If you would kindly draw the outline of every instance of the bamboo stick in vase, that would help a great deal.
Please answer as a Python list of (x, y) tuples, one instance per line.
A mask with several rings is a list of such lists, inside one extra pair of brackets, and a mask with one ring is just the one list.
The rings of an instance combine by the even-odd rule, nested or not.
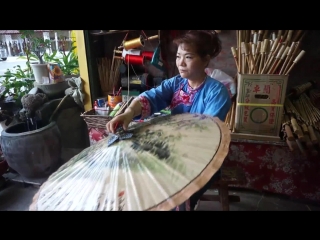
[(262, 42), (260, 41), (258, 41), (256, 49), (255, 53), (256, 52), (255, 66), (258, 72), (259, 72), (259, 65), (261, 57), (261, 50)]
[(263, 41), (269, 38), (268, 36), (269, 32), (269, 30), (264, 30), (263, 33), (262, 39)]
[(265, 63), (264, 67), (261, 72), (262, 74), (266, 72), (267, 72), (268, 68), (268, 67), (270, 63), (274, 57), (274, 52), (277, 47), (278, 43), (279, 40), (277, 38), (273, 43), (271, 47), (270, 51)]
[(242, 41), (242, 30), (238, 30), (238, 34), (239, 36), (237, 44), (238, 55), (237, 53), (238, 61), (238, 63), (240, 71), (239, 72), (243, 74), (245, 73), (241, 70), (243, 70), (242, 53), (241, 43)]
[(253, 44), (255, 44), (256, 45), (258, 41), (258, 34), (255, 30), (254, 32), (253, 37)]
[(241, 70), (242, 74), (246, 74), (247, 73), (246, 69), (247, 69), (246, 61), (245, 50), (245, 42), (241, 42), (241, 62), (242, 66), (241, 64), (242, 69)]
[(277, 70), (280, 65), (284, 60), (288, 52), (290, 47), (287, 46), (283, 52), (280, 58), (276, 63), (275, 66), (272, 67), (270, 73), (270, 74), (274, 74)]
[(304, 31), (303, 30), (300, 30), (296, 31), (296, 32), (293, 37), (292, 40), (292, 42), (297, 42), (298, 41), (300, 36), (301, 36)]
[(250, 43), (250, 46), (248, 50), (250, 62), (251, 71), (253, 74), (257, 74), (258, 73), (258, 69), (257, 69), (255, 60), (256, 50), (256, 46), (253, 42), (251, 45)]
[(303, 56), (304, 56), (305, 52), (306, 51), (302, 50), (301, 51), (297, 57), (295, 59), (292, 64), (289, 68), (285, 74), (286, 75), (288, 75), (293, 68), (300, 60)]
[(249, 74), (256, 73), (256, 71), (254, 61), (252, 57), (251, 56), (249, 48), (247, 44), (244, 44), (245, 54), (246, 55), (246, 59), (248, 66), (248, 72)]
[(287, 37), (288, 31), (290, 30), (285, 30), (283, 34), (281, 40), (282, 38), (282, 42), (283, 40), (284, 42)]
[(287, 54), (286, 58), (283, 64), (279, 73), (279, 75), (282, 75), (285, 70), (286, 66), (288, 63), (289, 59), (290, 59), (296, 45), (297, 44), (293, 42), (290, 47)]
[(269, 63), (267, 67), (268, 74), (272, 74), (274, 72), (274, 68), (275, 68), (277, 64), (280, 60), (284, 51), (285, 51), (285, 45), (281, 45), (281, 48), (278, 50), (274, 52), (274, 55), (276, 56), (272, 56), (272, 58)]
[(240, 73), (240, 70), (238, 62), (238, 58), (236, 49), (233, 47), (231, 47), (231, 51), (235, 61), (238, 73), (239, 71)]
[(268, 46), (269, 42), (268, 39), (265, 39), (263, 42), (263, 43), (260, 54), (261, 54), (261, 56), (259, 68), (258, 70), (259, 74), (262, 74), (262, 70), (265, 63), (266, 53), (267, 48), (268, 50)]
[(285, 41), (288, 45), (291, 41), (293, 33), (293, 30), (289, 30)]
[(282, 38), (281, 38), (283, 31), (284, 30), (278, 30), (276, 38), (279, 39), (279, 43), (283, 42), (282, 41)]
[(292, 53), (283, 72), (283, 74), (285, 74), (291, 65), (293, 61), (297, 56), (299, 51), (300, 51), (300, 47), (301, 43), (299, 42), (297, 43), (296, 44)]
[(255, 63), (256, 59), (256, 47), (257, 45), (253, 43), (251, 45), (251, 57), (253, 58), (254, 64), (254, 68), (256, 65)]
[(262, 42), (263, 40), (264, 31), (262, 30), (258, 30), (258, 34), (257, 39), (258, 37), (258, 43), (259, 41)]

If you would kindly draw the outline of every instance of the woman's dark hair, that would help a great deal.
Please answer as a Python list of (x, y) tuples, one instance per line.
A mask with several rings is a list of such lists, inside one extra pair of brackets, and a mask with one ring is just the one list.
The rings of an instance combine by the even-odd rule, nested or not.
[(220, 52), (221, 50), (221, 42), (219, 38), (217, 33), (215, 31), (205, 30), (190, 30), (185, 34), (175, 39), (174, 40), (173, 42), (178, 46), (181, 44), (187, 44), (195, 48), (195, 50), (201, 58), (205, 58), (208, 55), (212, 58), (216, 57)]

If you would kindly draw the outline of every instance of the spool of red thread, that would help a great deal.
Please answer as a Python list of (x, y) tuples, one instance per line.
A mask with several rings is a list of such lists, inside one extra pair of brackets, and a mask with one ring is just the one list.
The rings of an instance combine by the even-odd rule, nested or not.
[(143, 66), (145, 63), (146, 58), (144, 56), (132, 55), (127, 54), (124, 59), (125, 63), (135, 65), (139, 65)]
[(140, 54), (146, 58), (146, 59), (151, 61), (154, 53), (153, 51), (145, 51)]

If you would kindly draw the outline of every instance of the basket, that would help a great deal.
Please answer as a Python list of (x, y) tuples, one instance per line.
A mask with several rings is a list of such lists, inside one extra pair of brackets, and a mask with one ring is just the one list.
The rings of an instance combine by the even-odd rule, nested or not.
[(89, 128), (98, 128), (102, 129), (106, 128), (106, 124), (111, 120), (112, 120), (113, 117), (103, 115), (99, 115), (95, 114), (95, 110), (94, 109), (90, 109), (92, 110), (87, 111), (80, 115), (84, 120)]

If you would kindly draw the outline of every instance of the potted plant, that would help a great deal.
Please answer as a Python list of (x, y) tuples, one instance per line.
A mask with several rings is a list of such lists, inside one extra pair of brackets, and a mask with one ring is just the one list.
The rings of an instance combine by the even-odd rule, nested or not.
[(71, 48), (67, 54), (65, 49), (66, 41), (62, 40), (62, 44), (61, 45), (62, 51), (60, 51), (62, 57), (53, 57), (53, 62), (58, 63), (61, 69), (65, 76), (65, 78), (74, 77), (78, 77), (79, 75), (79, 70), (78, 57), (76, 53), (74, 53), (74, 51), (76, 48), (76, 46), (74, 46), (74, 42), (70, 43), (72, 44)]
[[(37, 36), (39, 35), (34, 31), (36, 30), (19, 30), (22, 38), (24, 39), (24, 45), (25, 47), (24, 52), (26, 53), (27, 57), (27, 61), (32, 69), (33, 74), (36, 82), (40, 83), (44, 83), (44, 78), (48, 78), (49, 80), (49, 73), (48, 69), (47, 64), (44, 60), (43, 56), (50, 47), (51, 43), (49, 39), (45, 39), (41, 36)], [(38, 63), (30, 63), (30, 58), (32, 55), (36, 56), (37, 60), (38, 58)]]

